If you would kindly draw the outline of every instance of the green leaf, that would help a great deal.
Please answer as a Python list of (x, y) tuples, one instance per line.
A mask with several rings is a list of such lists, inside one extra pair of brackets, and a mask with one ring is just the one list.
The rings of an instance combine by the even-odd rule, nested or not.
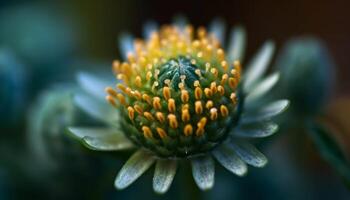
[(130, 157), (128, 161), (127, 161), (119, 172), (116, 178), (115, 183), (115, 187), (118, 189), (123, 189), (127, 187), (139, 178), (145, 171), (149, 169), (154, 162), (155, 161), (155, 157), (150, 153), (143, 150), (139, 150)]
[(176, 160), (166, 159), (159, 159), (156, 164), (155, 171), (153, 179), (153, 187), (154, 191), (160, 194), (166, 193), (168, 190), (173, 180), (176, 173), (177, 166), (177, 162)]
[(348, 187), (350, 188), (350, 164), (343, 153), (340, 147), (335, 140), (331, 137), (332, 133), (322, 125), (316, 122), (309, 122), (307, 125), (307, 131), (317, 148), (322, 158), (330, 164), (337, 173), (341, 176)]

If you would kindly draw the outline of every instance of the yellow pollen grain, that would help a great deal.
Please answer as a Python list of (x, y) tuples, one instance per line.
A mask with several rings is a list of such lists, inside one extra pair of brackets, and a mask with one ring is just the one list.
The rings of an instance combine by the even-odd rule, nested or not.
[(204, 128), (202, 127), (197, 127), (196, 134), (196, 136), (202, 136), (204, 133)]
[(143, 100), (147, 102), (147, 103), (151, 105), (152, 103), (151, 99), (147, 94), (143, 94), (142, 97)]
[(140, 92), (136, 90), (133, 92), (134, 97), (138, 99), (139, 100), (141, 100), (142, 96)]
[(187, 103), (189, 100), (189, 94), (187, 90), (182, 90), (181, 93), (181, 100), (183, 103)]
[(117, 96), (117, 97), (119, 101), (122, 105), (126, 105), (126, 101), (124, 96), (122, 94), (118, 93)]
[(170, 88), (166, 86), (167, 87), (163, 87), (163, 95), (166, 100), (167, 100), (171, 97), (171, 93)]
[(153, 105), (154, 109), (159, 110), (161, 109), (161, 105), (160, 101), (161, 101), (159, 97), (154, 97), (153, 100)]
[(214, 104), (213, 105), (213, 101), (209, 100), (208, 102), (207, 100), (206, 107), (208, 109), (212, 108)]
[(217, 110), (216, 108), (211, 108), (210, 111), (210, 119), (214, 121), (215, 120), (216, 120), (218, 115)]
[(184, 128), (184, 135), (186, 136), (188, 136), (192, 135), (193, 131), (193, 128), (191, 124), (187, 124)]
[(169, 124), (171, 128), (176, 129), (178, 127), (178, 123), (175, 115), (173, 114), (169, 114), (168, 116)]
[(111, 87), (106, 87), (105, 90), (106, 93), (114, 97), (118, 96), (117, 95), (117, 92)]
[(228, 79), (229, 78), (228, 74), (223, 74), (222, 77), (221, 81), (221, 85), (224, 85)]
[(161, 128), (157, 127), (156, 129), (159, 136), (159, 137), (163, 139), (163, 138), (167, 137), (167, 133)]
[(218, 75), (218, 70), (215, 68), (211, 68), (210, 71), (216, 78)]
[(140, 76), (136, 76), (135, 81), (135, 85), (138, 87), (142, 87), (142, 81)]
[(145, 138), (152, 138), (153, 137), (151, 129), (147, 126), (142, 126), (142, 130)]
[(198, 100), (202, 98), (202, 89), (200, 87), (196, 87), (195, 90), (195, 98)]
[(225, 90), (223, 86), (219, 85), (217, 88), (217, 90), (220, 95), (224, 95), (225, 94)]
[(228, 116), (229, 112), (226, 106), (225, 105), (221, 105), (220, 108), (221, 115), (224, 117)]
[(207, 118), (206, 117), (202, 117), (198, 123), (197, 124), (198, 127), (203, 127), (204, 128), (207, 122)]
[(228, 67), (228, 65), (227, 61), (223, 60), (221, 63), (221, 65), (224, 71), (227, 71)]
[(218, 91), (217, 90), (216, 82), (212, 82), (210, 86), (210, 88), (213, 94), (214, 94)]
[(144, 112), (143, 114), (149, 121), (153, 121), (154, 119), (153, 115), (149, 112)]
[(135, 119), (134, 118), (134, 110), (130, 105), (127, 109), (128, 111), (128, 115), (131, 120)]
[(126, 93), (126, 87), (122, 84), (118, 83), (120, 84), (117, 84), (117, 88), (121, 90), (122, 92)]
[(109, 103), (115, 107), (117, 106), (117, 105), (114, 98), (110, 95), (108, 95), (107, 94), (106, 99)]
[(190, 119), (190, 114), (188, 109), (183, 109), (182, 112), (182, 121), (184, 122), (188, 122)]
[(209, 88), (205, 88), (204, 91), (205, 94), (207, 98), (210, 98), (212, 96), (212, 92)]
[(235, 93), (231, 93), (230, 98), (233, 104), (236, 104), (237, 102), (237, 97)]
[(141, 116), (143, 112), (143, 111), (141, 107), (142, 106), (136, 105), (134, 105), (134, 107), (135, 111), (139, 113)]
[(168, 100), (168, 108), (169, 112), (173, 112), (172, 113), (176, 111), (176, 109), (175, 100), (171, 98)]
[(230, 79), (229, 77), (229, 85), (232, 89), (236, 88), (236, 80), (235, 79), (231, 77)]
[(200, 101), (196, 101), (195, 104), (195, 111), (197, 114), (201, 114), (203, 111), (202, 102)]
[(157, 120), (161, 123), (164, 123), (165, 122), (165, 118), (163, 114), (160, 112), (156, 112), (156, 116)]

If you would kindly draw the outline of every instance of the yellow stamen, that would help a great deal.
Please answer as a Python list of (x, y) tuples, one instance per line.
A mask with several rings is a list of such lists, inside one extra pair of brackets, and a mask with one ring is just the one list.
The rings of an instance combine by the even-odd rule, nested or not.
[(109, 94), (110, 96), (117, 97), (117, 92), (111, 87), (106, 87), (105, 90), (105, 92)]
[(171, 96), (170, 88), (168, 87), (163, 87), (163, 95), (166, 100), (168, 100)]
[(175, 100), (171, 98), (168, 100), (168, 108), (169, 112), (173, 112), (172, 113), (176, 111), (176, 109)]
[(165, 122), (165, 118), (163, 114), (160, 112), (156, 112), (156, 117), (160, 123), (164, 123)]
[(135, 111), (139, 113), (141, 116), (143, 112), (143, 111), (141, 107), (142, 106), (136, 105), (134, 105), (134, 107)]
[(201, 114), (203, 111), (202, 102), (200, 101), (196, 101), (195, 104), (195, 111), (197, 114)]
[(198, 100), (202, 98), (202, 89), (200, 87), (196, 87), (195, 90), (195, 98)]
[(118, 93), (117, 96), (117, 97), (119, 101), (122, 105), (126, 105), (126, 101), (124, 96), (122, 94)]
[(143, 114), (149, 121), (153, 121), (154, 119), (154, 118), (150, 112), (144, 112)]
[(207, 100), (206, 107), (208, 109), (209, 109), (213, 107), (214, 106), (213, 101), (209, 100), (208, 102)]
[(189, 94), (187, 90), (182, 90), (181, 93), (181, 100), (183, 103), (187, 103), (189, 100)]
[(217, 119), (218, 114), (217, 113), (217, 109), (215, 108), (211, 108), (210, 111), (210, 119), (214, 121), (215, 120)]
[(142, 126), (142, 130), (145, 138), (152, 138), (153, 137), (151, 129), (147, 126)]
[(106, 99), (109, 103), (115, 107), (117, 106), (117, 105), (114, 98), (112, 96), (108, 95), (107, 94)]
[(223, 86), (219, 85), (217, 88), (218, 91), (220, 95), (224, 95), (225, 94), (225, 90)]
[(184, 127), (184, 134), (185, 136), (189, 136), (192, 135), (193, 131), (192, 125), (188, 124)]
[(135, 85), (138, 87), (142, 87), (142, 81), (140, 76), (136, 76), (135, 81)]
[(224, 117), (228, 116), (229, 112), (226, 106), (225, 105), (221, 105), (220, 108), (221, 115)]
[(152, 103), (151, 99), (147, 94), (143, 94), (142, 97), (142, 99), (146, 101), (148, 104), (152, 105)]
[(164, 139), (163, 138), (167, 137), (167, 133), (161, 128), (157, 127), (156, 129), (158, 134), (160, 137), (160, 138)]
[(218, 91), (217, 90), (216, 82), (212, 82), (210, 86), (210, 88), (213, 94), (214, 94)]
[(188, 109), (183, 109), (182, 112), (182, 121), (184, 122), (188, 122), (190, 119), (190, 114)]
[(212, 92), (209, 88), (205, 88), (204, 91), (205, 94), (207, 98), (210, 98), (212, 96)]
[(158, 110), (162, 109), (161, 108), (160, 98), (158, 97), (154, 97), (153, 100), (153, 105), (154, 109)]
[(168, 116), (169, 124), (171, 128), (176, 129), (178, 127), (178, 123), (175, 115), (173, 114), (169, 114)]
[(130, 106), (126, 109), (128, 109), (128, 115), (131, 120), (135, 119), (134, 118), (134, 109)]

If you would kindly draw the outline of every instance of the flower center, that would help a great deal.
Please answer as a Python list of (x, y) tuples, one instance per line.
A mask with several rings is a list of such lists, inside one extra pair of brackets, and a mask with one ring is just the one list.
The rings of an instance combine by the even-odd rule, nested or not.
[(161, 29), (159, 33), (154, 33), (150, 39), (145, 41), (135, 40), (134, 52), (130, 53), (128, 57), (128, 62), (120, 63), (116, 61), (112, 67), (121, 81), (116, 90), (110, 87), (106, 88), (108, 95), (106, 99), (114, 106), (118, 108), (122, 116), (122, 126), (127, 136), (135, 143), (150, 150), (163, 157), (187, 157), (204, 152), (220, 143), (226, 137), (228, 127), (234, 117), (238, 101), (236, 93), (240, 77), (240, 62), (229, 64), (225, 57), (224, 51), (219, 46), (218, 40), (212, 36), (208, 36), (203, 28), (198, 29), (198, 37), (194, 37), (190, 26), (183, 30), (176, 27), (166, 26)]

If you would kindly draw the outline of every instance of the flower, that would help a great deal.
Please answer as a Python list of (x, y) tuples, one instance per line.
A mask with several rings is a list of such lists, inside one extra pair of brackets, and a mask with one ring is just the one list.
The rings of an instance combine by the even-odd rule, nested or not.
[(102, 89), (106, 84), (87, 74), (80, 74), (78, 78), (80, 84), (90, 94), (98, 98), (94, 99), (85, 94), (80, 94), (75, 97), (76, 104), (87, 112), (109, 124), (109, 128), (92, 128), (70, 127), (69, 131), (75, 137), (79, 139), (90, 149), (104, 151), (113, 151), (133, 148), (138, 150), (129, 158), (118, 174), (114, 184), (117, 189), (125, 189), (156, 162), (153, 180), (153, 187), (156, 193), (164, 193), (169, 189), (177, 169), (177, 163), (181, 160), (190, 161), (194, 180), (200, 189), (205, 190), (212, 188), (214, 184), (214, 158), (224, 167), (240, 177), (247, 173), (247, 164), (257, 167), (263, 167), (267, 162), (267, 158), (248, 142), (252, 139), (266, 137), (277, 131), (278, 127), (271, 119), (286, 109), (289, 104), (288, 100), (279, 100), (261, 105), (259, 99), (273, 87), (279, 78), (278, 72), (262, 79), (275, 48), (272, 42), (267, 42), (248, 65), (248, 69), (241, 79), (241, 61), (243, 56), (245, 43), (245, 31), (240, 27), (234, 29), (227, 54), (222, 47), (224, 28), (222, 21), (214, 21), (208, 33), (203, 26), (196, 31), (189, 25), (178, 24), (164, 26), (158, 31), (152, 26), (146, 26), (147, 39), (133, 41), (131, 36), (122, 36), (121, 45), (126, 62), (113, 62), (113, 69), (119, 81), (114, 89), (114, 85), (106, 86), (107, 100), (113, 107), (109, 108), (100, 103)]

